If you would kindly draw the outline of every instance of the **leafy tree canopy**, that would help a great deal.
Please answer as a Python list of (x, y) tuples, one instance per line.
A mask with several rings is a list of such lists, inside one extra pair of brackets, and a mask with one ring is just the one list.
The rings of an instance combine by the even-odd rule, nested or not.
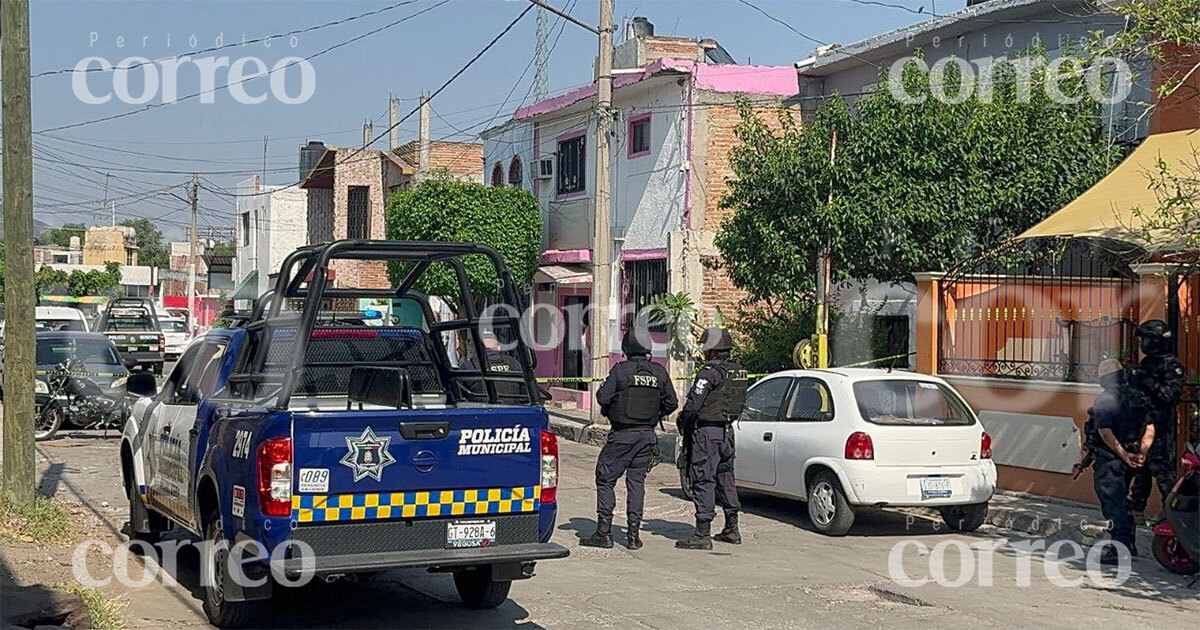
[[(780, 112), (781, 132), (776, 132), (743, 101), (738, 136), (743, 141), (730, 156), (734, 177), (721, 205), (733, 210), (715, 240), (724, 265), (735, 284), (757, 299), (794, 309), (813, 298), (817, 252), (827, 244), (832, 254), (835, 281), (851, 279), (909, 280), (913, 272), (944, 269), (1033, 225), (1088, 188), (1119, 161), (1123, 151), (1106, 140), (1097, 121), (1101, 108), (1088, 97), (1081, 75), (1067, 64), (1055, 78), (1062, 93), (1080, 102), (1062, 105), (1049, 98), (1039, 69), (1028, 84), (1017, 82), (1012, 68), (1003, 64), (990, 85), (991, 98), (983, 98), (979, 89), (966, 93), (952, 63), (943, 77), (932, 77), (913, 63), (903, 71), (904, 103), (885, 86), (857, 100), (852, 110), (840, 96), (825, 100), (802, 126), (788, 111)], [(836, 132), (836, 157), (831, 167), (831, 141)], [(944, 91), (951, 99), (934, 97)]]
[(139, 264), (164, 268), (169, 267), (169, 253), (164, 245), (161, 232), (151, 219), (143, 218), (123, 220), (120, 225), (133, 228), (135, 232), (135, 239), (139, 248)]
[(62, 227), (49, 229), (43, 232), (38, 240), (44, 244), (51, 244), (63, 247), (69, 247), (71, 237), (78, 237), (81, 247), (86, 239), (86, 233), (87, 229), (85, 225), (81, 223), (65, 223)]
[[(518, 287), (528, 286), (532, 280), (541, 249), (541, 213), (537, 201), (528, 191), (514, 188), (497, 188), (439, 178), (425, 181), (415, 188), (396, 192), (389, 199), (387, 215), (387, 234), (389, 239), (423, 241), (481, 243), (490, 245), (498, 250)], [(472, 291), (477, 299), (497, 295), (497, 274), (490, 263), (480, 255), (464, 258)], [(457, 283), (448, 266), (433, 266), (424, 274), (417, 288), (428, 294), (444, 298), (454, 303), (460, 295)], [(394, 262), (388, 270), (393, 282), (400, 283), (410, 267)]]

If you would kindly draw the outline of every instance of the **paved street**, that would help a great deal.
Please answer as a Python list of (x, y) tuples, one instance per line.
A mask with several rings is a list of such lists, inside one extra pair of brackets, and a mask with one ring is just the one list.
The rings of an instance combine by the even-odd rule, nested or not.
[[(931, 585), (908, 589), (888, 578), (888, 554), (896, 543), (913, 537), (931, 548), (941, 541), (960, 540), (968, 544), (1000, 540), (998, 532), (987, 528), (969, 537), (938, 532), (938, 522), (921, 520), (908, 525), (903, 514), (884, 512), (864, 515), (848, 537), (833, 540), (809, 531), (802, 504), (761, 496), (746, 496), (742, 547), (719, 545), (711, 553), (678, 551), (672, 542), (690, 533), (691, 506), (676, 495), (674, 468), (660, 465), (651, 476), (642, 551), (584, 549), (576, 545), (577, 537), (594, 527), (592, 465), (598, 448), (564, 441), (559, 520), (555, 540), (573, 549), (570, 559), (539, 564), (537, 578), (515, 584), (509, 601), (495, 611), (474, 612), (461, 609), (448, 576), (395, 571), (365, 583), (314, 584), (279, 599), (268, 608), (263, 622), (271, 626), (396, 627), (535, 627), (558, 628), (633, 627), (666, 628), (749, 624), (761, 628), (850, 627), (886, 623), (893, 627), (1007, 627), (1031, 621), (1042, 627), (1128, 626), (1134, 620), (1155, 627), (1178, 627), (1194, 621), (1200, 610), (1200, 596), (1146, 558), (1135, 561), (1133, 573), (1123, 587), (1099, 589), (1087, 581), (1075, 588), (1055, 588), (1045, 577), (1043, 558), (1033, 558), (1030, 587), (1016, 586), (1018, 561), (1010, 547), (994, 553), (994, 586), (980, 587), (976, 578), (958, 589)], [(127, 515), (116, 462), (116, 438), (100, 439), (98, 432), (73, 432), (61, 439), (37, 445), (41, 490), (83, 505), (103, 522), (96, 533), (115, 545)], [(114, 582), (106, 591), (128, 600), (127, 617), (131, 626), (205, 627), (196, 592), (196, 561), (185, 556), (177, 573), (181, 585), (167, 587), (159, 583), (132, 592)], [(929, 557), (910, 550), (903, 556), (907, 573), (915, 578), (929, 575)], [(1067, 580), (1084, 576), (1080, 562), (1065, 562), (1060, 571)], [(958, 574), (957, 552), (949, 550), (946, 573), (952, 581)], [(98, 554), (91, 555), (95, 577), (103, 576)]]

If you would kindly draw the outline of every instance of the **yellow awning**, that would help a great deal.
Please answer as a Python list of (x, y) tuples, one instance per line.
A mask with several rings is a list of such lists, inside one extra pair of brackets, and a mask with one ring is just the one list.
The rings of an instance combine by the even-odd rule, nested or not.
[(1148, 249), (1168, 248), (1177, 235), (1164, 235), (1147, 240), (1142, 233), (1143, 222), (1133, 214), (1136, 208), (1152, 215), (1159, 206), (1159, 198), (1151, 187), (1151, 176), (1158, 174), (1158, 161), (1162, 160), (1178, 175), (1196, 168), (1200, 153), (1200, 128), (1148, 136), (1138, 148), (1099, 182), (1055, 213), (1022, 234), (1017, 238), (1056, 237), (1082, 237), (1103, 238), (1127, 242)]

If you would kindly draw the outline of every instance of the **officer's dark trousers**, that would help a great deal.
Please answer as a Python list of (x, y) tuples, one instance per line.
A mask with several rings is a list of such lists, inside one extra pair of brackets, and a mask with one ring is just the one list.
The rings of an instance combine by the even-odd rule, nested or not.
[(1130, 494), (1133, 511), (1144, 512), (1149, 499), (1154, 481), (1158, 483), (1160, 498), (1164, 500), (1174, 486), (1176, 479), (1175, 422), (1157, 422), (1154, 440), (1143, 466), (1134, 472)]
[(1119, 458), (1107, 451), (1097, 450), (1094, 463), (1094, 487), (1104, 517), (1111, 522), (1111, 536), (1114, 541), (1120, 542), (1132, 548), (1134, 544), (1134, 526), (1127, 494), (1133, 471)]
[(693, 499), (697, 521), (712, 521), (715, 516), (715, 503), (727, 510), (737, 511), (741, 508), (735, 485), (734, 469), (735, 447), (732, 427), (726, 426), (698, 426), (693, 433), (690, 463)]
[(615, 507), (615, 483), (623, 474), (626, 480), (627, 496), (627, 517), (629, 522), (641, 522), (643, 512), (646, 477), (652, 465), (652, 459), (657, 443), (657, 437), (653, 427), (612, 430), (598, 458), (596, 469), (597, 514), (612, 519)]

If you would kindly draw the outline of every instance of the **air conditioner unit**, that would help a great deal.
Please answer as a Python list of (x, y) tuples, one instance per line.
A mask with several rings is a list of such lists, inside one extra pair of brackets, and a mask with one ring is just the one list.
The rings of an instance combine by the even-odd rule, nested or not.
[(555, 165), (555, 161), (553, 157), (539, 158), (536, 165), (535, 175), (536, 179), (551, 179), (554, 177)]

